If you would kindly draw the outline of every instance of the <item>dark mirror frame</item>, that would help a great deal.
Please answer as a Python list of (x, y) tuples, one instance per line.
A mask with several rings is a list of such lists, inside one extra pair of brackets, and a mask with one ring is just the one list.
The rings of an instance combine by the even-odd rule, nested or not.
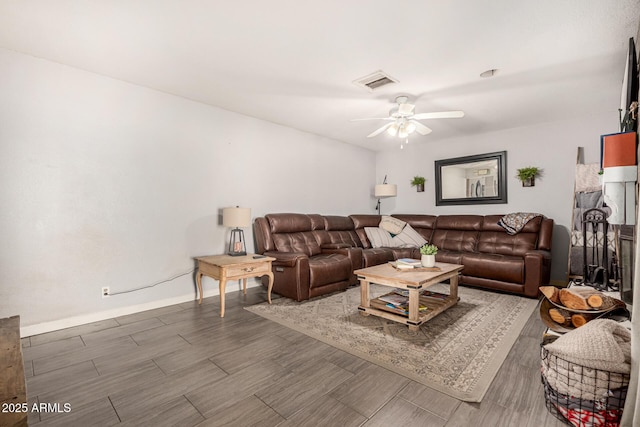
[[(492, 204), (507, 204), (506, 151), (490, 153), (440, 160), (435, 161), (436, 204), (436, 206), (459, 205)], [(459, 165), (486, 161), (497, 160), (498, 174), (497, 178), (498, 188), (497, 195), (485, 197), (473, 197), (442, 199), (442, 168), (446, 166)]]

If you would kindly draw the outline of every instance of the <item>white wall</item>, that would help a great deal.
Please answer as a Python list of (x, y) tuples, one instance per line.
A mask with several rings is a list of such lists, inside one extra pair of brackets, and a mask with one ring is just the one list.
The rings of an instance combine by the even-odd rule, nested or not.
[[(552, 280), (566, 280), (576, 157), (578, 147), (584, 147), (584, 163), (599, 163), (600, 135), (618, 131), (617, 112), (614, 107), (608, 117), (588, 117), (572, 122), (558, 122), (477, 135), (471, 137), (452, 139), (436, 143), (428, 143), (428, 136), (421, 141), (416, 140), (401, 150), (398, 148), (379, 153), (377, 159), (377, 176), (388, 175), (388, 182), (398, 184), (398, 196), (393, 199), (385, 199), (383, 213), (473, 214), (504, 214), (512, 212), (539, 212), (555, 220), (552, 253)], [(508, 203), (465, 206), (435, 206), (435, 180), (434, 161), (451, 158), (500, 151), (507, 150)], [(516, 177), (516, 169), (528, 166), (535, 166), (543, 169), (543, 176), (536, 179), (535, 187), (523, 188)], [(417, 193), (415, 188), (409, 185), (414, 175), (426, 176), (425, 192)]]
[[(194, 256), (224, 252), (229, 232), (221, 224), (219, 213), (222, 207), (237, 205), (252, 208), (253, 218), (269, 212), (292, 212), (342, 214), (373, 211), (374, 202), (370, 195), (375, 179), (375, 153), (371, 151), (36, 58), (0, 49), (0, 281), (0, 317), (20, 314), (24, 334), (36, 333), (195, 297), (193, 278), (189, 274), (149, 289), (103, 299), (100, 295), (101, 286), (110, 286), (112, 293), (147, 285), (192, 270)], [(205, 277), (204, 284), (209, 294), (216, 294), (217, 282)], [(250, 251), (253, 247), (252, 229), (245, 229)]]

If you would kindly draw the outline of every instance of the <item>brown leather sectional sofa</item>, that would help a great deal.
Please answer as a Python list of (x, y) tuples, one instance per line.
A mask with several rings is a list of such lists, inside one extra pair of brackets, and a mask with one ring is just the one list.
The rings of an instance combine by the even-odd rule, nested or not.
[[(382, 216), (376, 215), (325, 216), (316, 214), (276, 213), (256, 218), (254, 225), (256, 252), (276, 258), (273, 263), (274, 281), (273, 292), (298, 301), (344, 289), (357, 282), (353, 270), (403, 258), (420, 258), (419, 248), (372, 248), (364, 227), (378, 227)], [(464, 265), (460, 280), (460, 284), (508, 292), (534, 298), (538, 296), (538, 287), (546, 284), (550, 281), (551, 247), (553, 220), (541, 216), (529, 221), (519, 233), (510, 236), (498, 223), (502, 215), (396, 215), (392, 216), (408, 223), (429, 242), (438, 246), (437, 261)]]

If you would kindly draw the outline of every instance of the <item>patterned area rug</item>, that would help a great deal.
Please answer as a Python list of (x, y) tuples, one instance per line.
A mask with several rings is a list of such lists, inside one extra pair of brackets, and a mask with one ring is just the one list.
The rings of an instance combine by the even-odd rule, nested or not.
[[(459, 288), (460, 301), (456, 305), (422, 325), (418, 332), (412, 332), (404, 325), (373, 316), (362, 316), (357, 308), (360, 302), (360, 288), (356, 287), (341, 292), (299, 303), (286, 298), (274, 299), (272, 306), (265, 303), (245, 308), (250, 311), (393, 371), (463, 401), (480, 402), (500, 367), (537, 304), (537, 300), (485, 291), (464, 287)], [(371, 296), (376, 297), (389, 292), (390, 288), (371, 284)], [(439, 284), (428, 288), (437, 292), (448, 293), (448, 285)]]

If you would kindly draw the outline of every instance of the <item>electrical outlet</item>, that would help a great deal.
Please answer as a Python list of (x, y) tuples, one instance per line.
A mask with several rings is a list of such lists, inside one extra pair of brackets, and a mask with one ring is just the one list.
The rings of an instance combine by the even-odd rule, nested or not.
[(102, 297), (104, 298), (109, 296), (110, 294), (110, 288), (108, 287), (102, 287)]

